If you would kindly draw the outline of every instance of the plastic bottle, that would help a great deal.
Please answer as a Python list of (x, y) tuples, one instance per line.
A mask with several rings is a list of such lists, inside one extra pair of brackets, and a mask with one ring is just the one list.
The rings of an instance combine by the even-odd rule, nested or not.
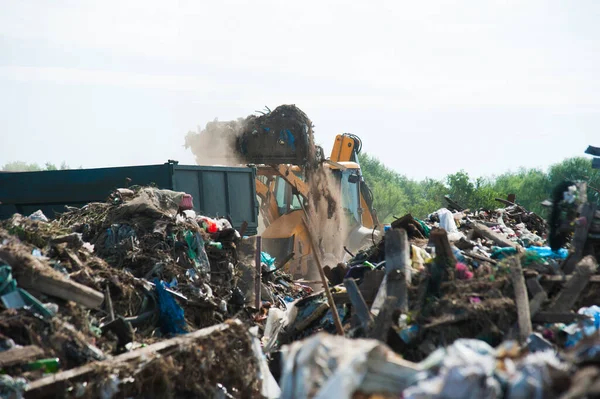
[(209, 245), (216, 248), (216, 249), (221, 250), (223, 249), (223, 246), (221, 242), (216, 242), (212, 241), (214, 242), (209, 242), (208, 245)]
[(24, 369), (31, 370), (35, 370), (42, 369), (46, 373), (54, 373), (58, 371), (60, 367), (60, 363), (59, 358), (49, 358), (47, 359), (43, 359), (32, 362), (26, 365)]

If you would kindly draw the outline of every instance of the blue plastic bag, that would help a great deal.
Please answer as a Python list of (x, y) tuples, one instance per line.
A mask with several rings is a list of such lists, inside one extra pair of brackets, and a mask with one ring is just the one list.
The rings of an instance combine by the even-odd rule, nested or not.
[(184, 311), (177, 303), (170, 293), (166, 291), (166, 287), (164, 282), (156, 279), (154, 281), (158, 298), (159, 308), (160, 313), (159, 317), (161, 333), (166, 334), (186, 334), (185, 325)]

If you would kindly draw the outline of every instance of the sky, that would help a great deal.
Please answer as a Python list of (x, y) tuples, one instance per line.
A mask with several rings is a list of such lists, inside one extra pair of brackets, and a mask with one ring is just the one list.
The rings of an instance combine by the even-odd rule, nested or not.
[(0, 164), (16, 161), (63, 163), (86, 167), (158, 164), (173, 158), (183, 164), (194, 164), (194, 155), (183, 147), (185, 134), (215, 119), (230, 120), (282, 104), (297, 104), (315, 124), (316, 141), (329, 152), (337, 133), (348, 132), (362, 137), (364, 151), (379, 158), (387, 166), (411, 178), (441, 178), (462, 169), (474, 177), (491, 176), (522, 167), (545, 168), (568, 157), (581, 156), (588, 145), (600, 146), (600, 2), (592, 0), (444, 1), (262, 1), (168, 1), (0, 0)]

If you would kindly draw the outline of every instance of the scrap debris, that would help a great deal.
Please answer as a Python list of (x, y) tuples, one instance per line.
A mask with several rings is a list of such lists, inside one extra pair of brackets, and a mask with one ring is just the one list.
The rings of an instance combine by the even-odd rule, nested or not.
[[(498, 200), (502, 206), (494, 210), (469, 210), (448, 198), (448, 205), (422, 220), (407, 214), (385, 227), (383, 238), (344, 262), (322, 268), (324, 288), (314, 291), (283, 272), (292, 254), (279, 261), (257, 249), (258, 237), (244, 237), (225, 219), (195, 214), (188, 194), (144, 186), (116, 190), (107, 201), (71, 209), (55, 220), (48, 220), (39, 212), (29, 216), (17, 214), (0, 223), (0, 397), (143, 397), (149, 392), (160, 397), (280, 398), (422, 398), (427, 397), (518, 398), (531, 396), (575, 398), (597, 395), (600, 376), (598, 357), (600, 321), (596, 225), (597, 211), (569, 186), (565, 188), (574, 200), (555, 204), (564, 211), (549, 222), (510, 200)], [(549, 242), (559, 223), (562, 247), (551, 247)]]
[[(258, 367), (260, 357), (254, 362), (244, 354), (252, 350), (252, 337), (248, 331), (253, 326), (263, 327), (267, 309), (285, 308), (286, 304), (310, 294), (312, 289), (295, 282), (272, 262), (262, 264), (267, 270), (260, 285), (263, 299), (259, 310), (254, 306), (253, 263), (254, 248), (252, 240), (239, 234), (227, 219), (216, 219), (196, 214), (191, 208), (192, 201), (187, 194), (148, 187), (139, 187), (132, 190), (116, 190), (106, 203), (92, 203), (80, 209), (71, 209), (55, 220), (17, 215), (0, 223), (0, 363), (4, 377), (0, 382), (0, 391), (39, 397), (51, 395), (44, 375), (60, 376), (68, 383), (51, 388), (57, 396), (91, 394), (98, 386), (111, 385), (114, 394), (136, 396), (159, 369), (164, 377), (154, 391), (173, 397), (189, 394), (206, 398), (215, 393), (219, 384), (227, 395), (256, 397), (261, 389), (252, 370)], [(213, 329), (207, 337), (211, 343), (193, 343), (199, 349), (150, 360), (146, 354), (135, 366), (128, 360), (116, 369), (114, 361), (166, 342), (176, 336), (189, 337), (228, 320), (236, 320), (224, 335)], [(222, 358), (226, 352), (231, 361), (214, 366), (215, 356)], [(86, 377), (82, 383), (73, 381), (83, 366)], [(188, 361), (196, 363), (200, 369), (188, 368)], [(238, 361), (229, 355), (240, 352)]]

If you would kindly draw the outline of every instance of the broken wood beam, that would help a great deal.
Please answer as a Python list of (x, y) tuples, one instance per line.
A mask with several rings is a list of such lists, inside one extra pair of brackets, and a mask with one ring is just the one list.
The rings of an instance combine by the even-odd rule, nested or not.
[(565, 313), (561, 313), (546, 311), (540, 311), (533, 317), (532, 321), (537, 324), (549, 324), (562, 323), (569, 324), (578, 321), (589, 319), (589, 316), (584, 315), (576, 313), (569, 312)]
[(525, 342), (532, 332), (532, 327), (528, 296), (527, 295), (527, 290), (519, 256), (514, 256), (509, 259), (511, 277), (515, 294), (515, 301), (517, 309), (517, 315), (519, 330), (519, 337), (521, 342)]
[(344, 284), (348, 293), (350, 301), (355, 312), (362, 326), (368, 326), (373, 322), (373, 318), (367, 305), (354, 279), (344, 279)]
[(387, 296), (396, 297), (398, 301), (395, 307), (404, 313), (408, 311), (408, 285), (411, 279), (411, 272), (410, 249), (407, 235), (405, 230), (400, 229), (389, 229), (385, 236), (385, 252), (387, 283)]
[(393, 322), (392, 318), (398, 299), (392, 296), (386, 297), (386, 299), (380, 311), (374, 321), (373, 327), (370, 332), (369, 337), (375, 339), (377, 339), (385, 343), (387, 343), (388, 332), (391, 327)]
[[(231, 322), (219, 324), (184, 335), (163, 341), (99, 362), (93, 362), (83, 366), (74, 369), (68, 370), (39, 379), (30, 383), (25, 392), (25, 398), (50, 397), (62, 397), (66, 392), (57, 392), (62, 388), (63, 390), (70, 381), (83, 379), (98, 370), (111, 370), (118, 369), (136, 361), (149, 361), (154, 358), (170, 353), (173, 349), (183, 348), (187, 345), (192, 344), (197, 340), (218, 332), (225, 331), (233, 325), (242, 325), (238, 319)], [(52, 395), (54, 391), (58, 396)]]
[(589, 232), (596, 210), (596, 205), (586, 202), (581, 207), (580, 217), (576, 221), (576, 226), (572, 244), (574, 250), (566, 260), (563, 266), (563, 272), (566, 274), (571, 274), (574, 270), (576, 266), (583, 256), (585, 246)]
[(451, 248), (447, 233), (444, 229), (433, 229), (430, 234), (430, 240), (435, 248), (435, 263), (438, 267), (443, 269), (444, 274), (443, 281), (449, 281), (454, 280), (455, 269), (457, 261)]
[(598, 264), (594, 257), (588, 255), (577, 264), (571, 279), (567, 282), (562, 290), (555, 299), (550, 309), (557, 313), (570, 311), (589, 282), (591, 276), (595, 273), (598, 268)]
[[(540, 278), (540, 282), (543, 283), (565, 283), (571, 280), (573, 276), (571, 275), (566, 276), (556, 275), (541, 275)], [(600, 275), (592, 275), (589, 280), (589, 283), (600, 283)]]
[(18, 282), (19, 286), (25, 289), (33, 289), (44, 294), (66, 300), (75, 302), (89, 308), (96, 309), (100, 308), (104, 300), (104, 294), (77, 282), (67, 279), (47, 265), (41, 262), (39, 259), (28, 253), (17, 253), (4, 248), (0, 250), (0, 257), (13, 267), (13, 272)]
[(547, 293), (545, 291), (541, 286), (537, 278), (528, 278), (526, 282), (530, 296), (529, 306), (530, 310), (530, 314), (532, 318), (539, 312), (542, 306), (548, 299)]
[(36, 359), (44, 355), (44, 351), (36, 345), (28, 345), (30, 346), (19, 347), (0, 352), (0, 368), (7, 367), (19, 364), (23, 364)]
[(458, 203), (453, 200), (447, 195), (445, 195), (444, 198), (448, 204), (448, 207), (452, 209), (449, 210), (454, 210), (458, 212), (461, 212), (465, 210), (465, 209), (458, 204)]
[(499, 262), (497, 260), (486, 257), (482, 255), (477, 254), (471, 251), (469, 251), (464, 253), (464, 256), (477, 260), (484, 262), (488, 262), (494, 265), (495, 265)]
[(481, 223), (477, 222), (473, 222), (472, 225), (474, 230), (479, 234), (485, 238), (490, 240), (500, 247), (510, 247), (515, 248), (519, 245), (501, 236), (486, 226)]

